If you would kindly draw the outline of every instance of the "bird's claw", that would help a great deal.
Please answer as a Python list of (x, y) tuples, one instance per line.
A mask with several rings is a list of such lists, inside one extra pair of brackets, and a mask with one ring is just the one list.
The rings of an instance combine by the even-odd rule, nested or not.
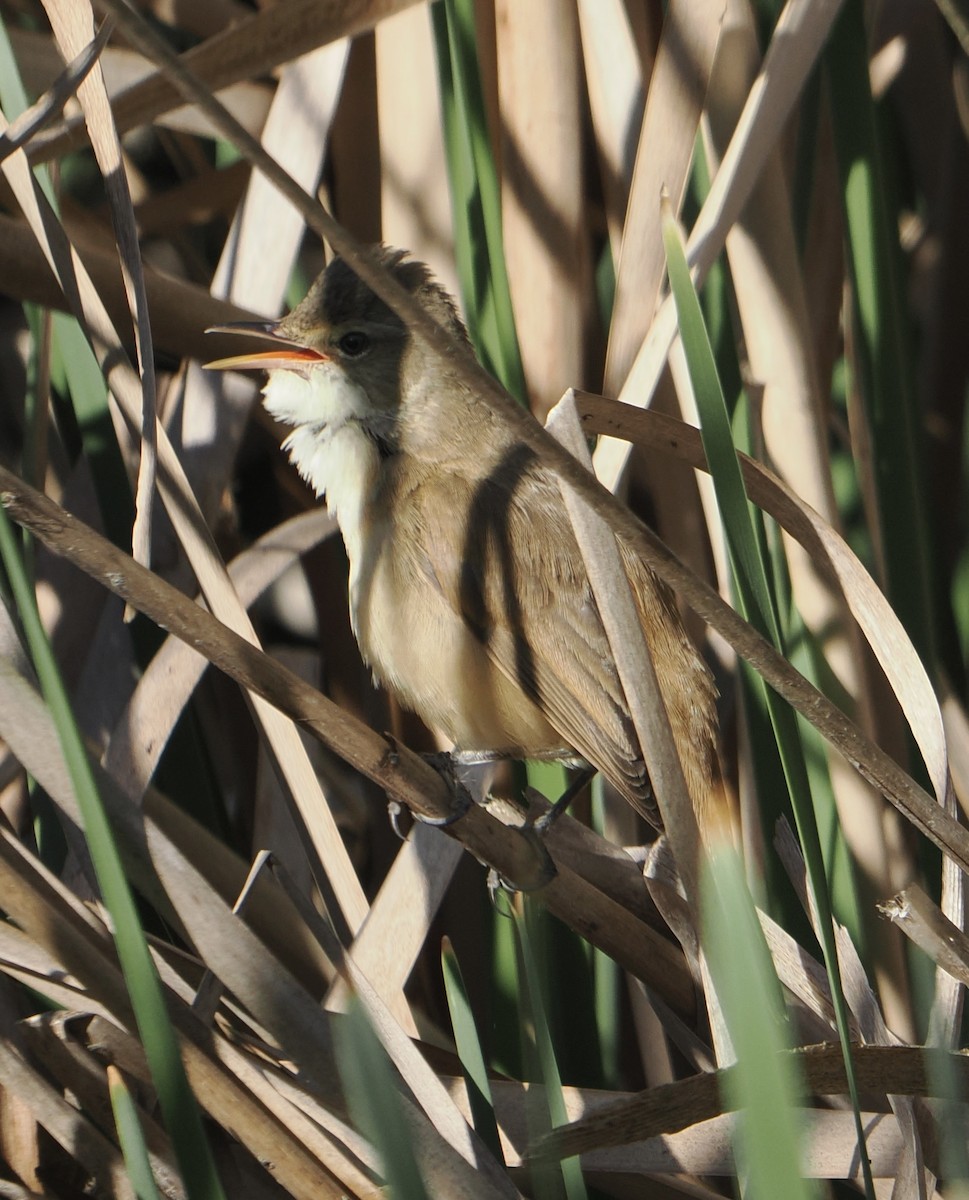
[[(409, 810), (414, 820), (434, 828), (447, 828), (463, 818), (475, 802), (468, 790), (457, 776), (451, 756), (445, 752), (422, 756), (437, 772), (444, 780), (450, 792), (450, 811), (439, 817), (428, 816), (413, 809)], [(402, 841), (406, 836), (401, 827), (401, 816), (405, 806), (395, 800), (389, 800), (388, 805), (388, 816), (394, 831)], [(395, 753), (392, 742), (391, 753)], [(392, 735), (385, 735), (390, 739)]]

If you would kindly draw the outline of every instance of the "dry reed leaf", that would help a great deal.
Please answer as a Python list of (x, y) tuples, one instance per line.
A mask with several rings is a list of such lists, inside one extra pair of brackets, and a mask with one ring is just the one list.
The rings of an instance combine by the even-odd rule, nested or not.
[[(675, 212), (679, 213), (689, 176), (699, 123), (720, 39), (724, 11), (719, 4), (704, 4), (698, 9), (687, 0), (668, 5), (647, 95), (617, 267), (616, 293), (607, 349), (603, 388), (604, 394), (619, 394), (652, 320), (660, 296), (666, 265), (660, 226), (660, 198), (665, 188)], [(596, 451), (597, 474), (603, 477), (599, 465), (617, 450), (608, 441)]]
[(468, 1185), (469, 1175), (464, 1164), (472, 1165), (484, 1193), (520, 1200), (520, 1194), (509, 1177), (454, 1102), (443, 1082), (424, 1058), (416, 1044), (401, 1029), (351, 958), (344, 959), (348, 980), (389, 1058), (412, 1095), (429, 1119), (429, 1130), (460, 1157), (449, 1162), (443, 1156), (437, 1165), (437, 1188), (445, 1188), (433, 1194), (460, 1195)]
[(5, 922), (0, 928), (0, 972), (39, 992), (64, 1009), (74, 1012), (91, 1012), (108, 1016), (107, 1009), (94, 999), (79, 981), (66, 972), (62, 963), (27, 935)]
[[(777, 146), (768, 156), (739, 220), (727, 236), (726, 247), (751, 378), (761, 392), (759, 409), (768, 460), (792, 489), (832, 524), (835, 507), (827, 448), (827, 432), (810, 343), (809, 324), (791, 215), (791, 201)], [(707, 122), (707, 146), (714, 170), (735, 126), (760, 65), (753, 15), (744, 0), (730, 0), (722, 51), (711, 81)], [(788, 555), (798, 606), (812, 630), (820, 628), (839, 615), (824, 581), (816, 579), (802, 553), (795, 549)]]
[(0, 1039), (0, 1084), (24, 1102), (38, 1123), (96, 1179), (105, 1193), (123, 1200), (135, 1200), (134, 1189), (128, 1177), (125, 1161), (117, 1147), (100, 1131), (95, 1124), (70, 1104), (52, 1084), (29, 1064), (7, 1041)]
[[(302, 217), (262, 174), (252, 173), (244, 200), (234, 220), (211, 285), (212, 293), (268, 317), (278, 316), (305, 231)], [(310, 193), (315, 191), (321, 175), (331, 121), (340, 93), (349, 46), (341, 39), (295, 60), (283, 70), (261, 138), (264, 149)], [(181, 432), (187, 470), (203, 511), (211, 521), (218, 512), (231, 477), (256, 390), (252, 377), (204, 372), (194, 360), (188, 364)]]
[[(816, 1032), (818, 1038), (833, 1039), (836, 1035), (836, 1021), (826, 969), (814, 958), (785, 930), (767, 914), (758, 909), (757, 914), (778, 978), (787, 991), (798, 1003), (797, 1016), (802, 1027), (809, 1020), (810, 1025), (806, 1033)], [(853, 1038), (857, 1033), (857, 1025), (849, 1015), (849, 1024)], [(804, 1040), (804, 1035), (799, 1033), (799, 1040)]]
[(97, 63), (104, 50), (113, 28), (111, 20), (104, 20), (94, 39), (84, 47), (78, 55), (72, 57), (64, 71), (60, 73), (35, 103), (27, 108), (13, 121), (0, 141), (0, 157), (4, 157), (14, 149), (25, 146), (48, 124), (56, 118)]
[(453, 296), (460, 291), (455, 268), (449, 188), (444, 150), (437, 68), (428, 6), (412, 7), (377, 24), (375, 31), (377, 121), (379, 132), (381, 239), (389, 244), (408, 249), (420, 260), (433, 264), (436, 276)]
[[(396, 855), (364, 922), (348, 951), (348, 957), (389, 1006), (389, 997), (402, 992), (427, 938), (463, 853), (460, 843), (439, 836), (439, 831), (417, 822)], [(327, 1009), (343, 1011), (350, 994), (343, 980), (337, 980), (325, 1001)], [(416, 1029), (403, 1024), (406, 1031), (416, 1037)]]
[[(642, 750), (692, 914), (694, 927), (698, 927), (700, 835), (694, 810), (647, 645), (612, 530), (597, 514), (593, 514), (577, 495), (560, 481), (563, 499), (581, 551)], [(559, 442), (591, 470), (591, 464), (576, 413), (574, 393), (569, 391), (549, 414), (546, 426)]]
[(969, 813), (969, 718), (961, 701), (944, 680), (942, 686), (942, 712), (950, 758), (950, 764), (955, 794), (963, 814)]
[[(225, 336), (207, 338), (203, 331), (211, 325), (256, 319), (257, 314), (211, 297), (207, 290), (146, 265), (145, 276), (155, 344), (158, 350), (178, 359), (184, 355), (202, 359), (214, 354), (228, 354), (238, 349), (237, 340)], [(7, 287), (25, 300), (65, 311), (70, 308), (54, 273), (25, 221), (0, 214), (0, 269)], [(114, 325), (123, 327), (127, 311), (117, 267), (117, 254), (95, 246), (68, 223), (65, 229), (77, 248)]]
[[(602, 1186), (607, 1186), (611, 1176), (619, 1173), (667, 1175), (734, 1176), (735, 1117), (729, 1113), (699, 1121), (680, 1131), (657, 1135), (632, 1145), (605, 1150), (588, 1149), (581, 1158), (588, 1182), (598, 1175)], [(841, 1179), (860, 1178), (853, 1113), (803, 1107), (797, 1119), (802, 1135), (802, 1163), (806, 1177)], [(527, 1165), (520, 1147), (528, 1145), (527, 1093), (520, 1083), (498, 1079), (490, 1081), (505, 1159), (510, 1168)], [(890, 1114), (866, 1111), (861, 1115), (866, 1129), (867, 1145), (875, 1178), (893, 1178), (900, 1142), (897, 1126)], [(613, 1102), (631, 1098), (620, 1093), (565, 1087), (563, 1097), (569, 1118), (574, 1121)], [(445, 1080), (462, 1110), (469, 1112), (466, 1087), (462, 1077)]]
[[(736, 1118), (730, 1113), (695, 1124), (683, 1131), (647, 1140), (632, 1146), (600, 1151), (593, 1150), (582, 1155), (583, 1168), (590, 1183), (599, 1178), (606, 1187), (613, 1175), (691, 1172), (695, 1175), (736, 1178), (737, 1170), (734, 1147), (738, 1133)], [(801, 1139), (799, 1150), (801, 1173), (803, 1178), (862, 1180), (858, 1160), (857, 1134), (852, 1113), (805, 1108), (793, 1114)], [(878, 1112), (862, 1112), (861, 1116), (866, 1132), (866, 1146), (874, 1179), (895, 1179), (901, 1144), (897, 1126), (892, 1116)]]
[[(140, 387), (114, 329), (87, 272), (33, 180), (23, 154), (19, 151), (1, 165), (47, 258), (72, 300), (72, 306), (86, 325), (103, 360), (112, 362), (106, 378), (129, 426), (137, 430), (140, 419)], [(320, 875), (329, 879), (350, 927), (357, 928), (367, 911), (366, 900), (339, 833), (295, 730), (277, 711), (258, 697), (252, 703), (274, 753), (282, 776), (289, 782), (290, 794), (306, 826)], [(180, 463), (163, 429), (158, 429), (159, 491), (181, 544), (211, 608), (254, 643), (257, 636), (235, 593), (211, 536), (202, 519)]]
[(621, 0), (578, 0), (577, 8), (581, 35), (581, 46), (597, 153), (599, 157), (608, 232), (614, 261), (618, 263), (634, 162), (633, 146), (639, 135), (644, 107), (644, 84), (642, 70), (626, 7)]
[[(760, 73), (751, 88), (734, 133), (688, 241), (687, 253), (698, 285), (702, 283), (745, 204), (767, 158), (777, 144), (787, 118), (821, 50), (842, 0), (789, 0), (777, 21)], [(669, 295), (659, 308), (618, 399), (643, 406), (649, 403), (676, 332), (675, 305)], [(621, 462), (596, 470), (604, 485), (613, 488)]]
[[(961, 1033), (965, 999), (965, 992), (961, 982), (957, 980), (939, 964), (936, 971), (935, 988), (928, 1033), (928, 1044), (947, 1050), (957, 1050), (961, 1044)], [(942, 865), (941, 912), (944, 921), (964, 938), (966, 919), (966, 876), (948, 857), (944, 857)], [(948, 791), (945, 798), (946, 810), (954, 819), (958, 819), (958, 806), (950, 774)], [(945, 718), (943, 714), (943, 727), (945, 731)]]
[[(57, 732), (40, 696), (32, 685), (12, 667), (8, 660), (0, 659), (0, 732), (20, 762), (42, 785), (59, 811), (69, 844), (77, 845), (80, 841), (81, 817), (73, 787), (64, 759)], [(146, 853), (132, 852), (129, 845), (125, 859), (127, 868), (148, 888), (147, 894), (168, 915), (170, 908), (164, 898), (151, 890), (152, 875)], [(93, 869), (89, 868), (88, 873), (93, 886)], [(87, 860), (86, 855), (79, 860), (83, 865)]]
[(917, 884), (912, 884), (880, 907), (881, 912), (894, 923), (940, 967), (964, 986), (969, 985), (969, 938), (943, 912)]
[[(554, 0), (531, 0), (526, 6), (511, 0), (498, 0), (496, 7), (503, 240), (512, 303), (530, 405), (540, 420), (566, 389), (584, 377), (593, 300), (591, 251), (582, 177), (578, 26), (575, 10)], [(541, 47), (542, 70), (536, 70), (535, 47)]]
[[(182, 61), (216, 95), (231, 84), (265, 75), (281, 65), (342, 37), (352, 37), (372, 28), (379, 20), (416, 2), (412, 0), (286, 0), (214, 35), (183, 54)], [(183, 105), (179, 91), (164, 71), (157, 71), (121, 91), (111, 102), (119, 133), (152, 123)], [(55, 129), (39, 141), (33, 152), (39, 159), (57, 158), (78, 143), (78, 124), (70, 123), (60, 130)], [(111, 7), (99, 1), (99, 8)], [(251, 121), (245, 126), (254, 131)]]
[[(136, 512), (132, 536), (134, 559), (146, 565), (150, 565), (152, 513), (157, 465), (155, 369), (152, 334), (137, 229), (118, 136), (114, 126), (103, 75), (98, 63), (80, 85), (77, 92), (96, 159), (104, 181), (121, 265), (121, 272), (133, 329), (142, 396), (139, 463), (135, 498)], [(94, 37), (94, 10), (83, 0), (46, 0), (46, 10), (62, 53), (68, 61), (79, 55)]]
[[(903, 1044), (901, 1039), (888, 1028), (855, 946), (843, 925), (835, 922), (834, 929), (841, 987), (861, 1039), (865, 1044), (887, 1046)], [(897, 1200), (922, 1200), (934, 1185), (934, 1179), (926, 1180), (921, 1136), (916, 1119), (913, 1097), (889, 1093), (888, 1098), (902, 1137), (902, 1150), (896, 1170), (893, 1197)], [(778, 830), (778, 842), (783, 844), (780, 857), (804, 905), (816, 937), (820, 937), (820, 924), (813, 891), (809, 888), (805, 866), (800, 848), (786, 820)]]
[[(620, 1146), (684, 1129), (724, 1112), (725, 1076), (735, 1067), (702, 1074), (639, 1093), (617, 1103), (605, 1103), (598, 1111), (544, 1135), (532, 1149), (532, 1158), (562, 1158), (612, 1146)], [(938, 1095), (939, 1084), (921, 1046), (857, 1046), (852, 1050), (859, 1091), (876, 1095), (889, 1093), (923, 1096)], [(783, 1052), (794, 1059), (803, 1073), (807, 1092), (827, 1097), (848, 1092), (841, 1047), (836, 1044), (822, 1044)], [(948, 1054), (946, 1063), (960, 1083), (969, 1077), (969, 1063), (963, 1055)]]

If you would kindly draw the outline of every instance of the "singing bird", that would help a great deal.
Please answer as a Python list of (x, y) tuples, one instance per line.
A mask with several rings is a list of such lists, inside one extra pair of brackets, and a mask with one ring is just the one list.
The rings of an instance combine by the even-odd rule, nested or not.
[[(272, 324), (223, 327), (271, 337), (273, 349), (207, 364), (219, 369), (266, 369), (264, 404), (270, 415), (293, 429), (283, 444), (290, 459), (339, 522), (349, 561), (349, 603), (353, 632), (373, 676), (430, 725), (441, 729), (459, 751), (519, 758), (582, 758), (597, 768), (630, 804), (658, 829), (662, 825), (633, 723), (556, 477), (499, 413), (421, 341), (342, 259), (335, 258), (291, 314)], [(710, 672), (684, 628), (669, 590), (619, 536), (619, 545), (700, 826), (728, 819), (719, 763), (715, 688)], [(424, 264), (393, 248), (377, 247), (376, 258), (450, 335), (470, 351), (467, 333), (450, 296)]]

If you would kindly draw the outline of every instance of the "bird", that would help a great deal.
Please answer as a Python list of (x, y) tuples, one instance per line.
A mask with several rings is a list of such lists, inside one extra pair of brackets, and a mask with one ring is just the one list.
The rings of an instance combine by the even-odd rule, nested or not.
[[(290, 430), (282, 446), (300, 474), (337, 519), (349, 559), (349, 609), (354, 636), (375, 680), (450, 740), (456, 752), (469, 758), (557, 759), (590, 763), (658, 831), (663, 824), (590, 582), (554, 473), (502, 415), (441, 357), (435, 355), (341, 257), (335, 257), (290, 314), (275, 322), (218, 327), (220, 332), (254, 333), (271, 340), (272, 349), (216, 360), (209, 369), (267, 370), (263, 406)], [(732, 823), (720, 765), (716, 688), (710, 671), (685, 629), (671, 592), (620, 535), (616, 536), (699, 825)], [(474, 353), (455, 302), (427, 265), (401, 250), (381, 245), (372, 249), (376, 261), (469, 353)]]

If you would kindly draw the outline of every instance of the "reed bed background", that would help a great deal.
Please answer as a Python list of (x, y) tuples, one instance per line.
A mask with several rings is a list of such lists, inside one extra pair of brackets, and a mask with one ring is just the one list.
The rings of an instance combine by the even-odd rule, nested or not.
[[(0, 4), (0, 544), (4, 604), (0, 611), (0, 1189), (9, 1196), (640, 1196), (959, 1196), (969, 1182), (962, 1010), (969, 946), (962, 932), (969, 796), (965, 279), (969, 276), (966, 19), (960, 4), (849, 0), (526, 0), (280, 0), (273, 4), (6, 0)], [(379, 241), (408, 248), (459, 296), (481, 363), (542, 420), (569, 388), (597, 475), (660, 535), (642, 550), (675, 591), (720, 683), (724, 762), (743, 805), (744, 856), (702, 854), (694, 831), (674, 820), (664, 847), (597, 783), (539, 848), (517, 831), (525, 805), (566, 786), (558, 768), (509, 769), (490, 800), (444, 830), (409, 818), (447, 815), (448, 787), (420, 755), (435, 737), (371, 687), (348, 630), (344, 549), (333, 524), (289, 468), (251, 378), (206, 375), (199, 364), (234, 349), (207, 326), (279, 314), (299, 299), (329, 253)]]

